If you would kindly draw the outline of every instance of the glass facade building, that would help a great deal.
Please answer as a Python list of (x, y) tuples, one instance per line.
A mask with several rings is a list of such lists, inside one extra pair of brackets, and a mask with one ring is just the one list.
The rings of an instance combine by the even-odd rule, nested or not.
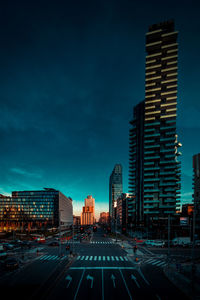
[(122, 193), (122, 168), (121, 164), (116, 164), (110, 176), (109, 183), (109, 212), (111, 219), (111, 220), (116, 218), (116, 212), (115, 205), (117, 205), (117, 202), (118, 196), (119, 198)]
[(59, 220), (61, 226), (70, 226), (73, 222), (72, 203), (72, 199), (64, 195), (59, 191), (51, 188), (47, 188), (39, 191), (13, 191), (11, 197), (0, 195), (0, 223), (1, 229), (5, 230), (10, 229), (21, 230), (25, 228), (30, 230), (34, 228), (35, 229), (42, 228), (59, 227)]

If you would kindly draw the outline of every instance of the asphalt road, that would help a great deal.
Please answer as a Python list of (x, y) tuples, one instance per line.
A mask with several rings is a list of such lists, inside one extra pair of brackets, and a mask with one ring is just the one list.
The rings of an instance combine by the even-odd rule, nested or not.
[(133, 253), (131, 247), (122, 248), (121, 243), (117, 243), (113, 240), (103, 236), (103, 231), (98, 228), (91, 241), (81, 243), (77, 241), (74, 246), (77, 255), (70, 264), (64, 244), (62, 248), (63, 257), (59, 258), (59, 251), (58, 247), (53, 247), (44, 246), (44, 249), (37, 258), (25, 267), (14, 273), (10, 276), (6, 276), (0, 283), (1, 292), (6, 294), (6, 299), (11, 299), (19, 297), (19, 299), (36, 299), (49, 300), (66, 299), (70, 300), (83, 299), (107, 300), (116, 299), (166, 299), (175, 298), (188, 299), (163, 275), (163, 268), (166, 264), (166, 258), (157, 254), (145, 253), (139, 248), (136, 255), (139, 259), (138, 263), (134, 261)]

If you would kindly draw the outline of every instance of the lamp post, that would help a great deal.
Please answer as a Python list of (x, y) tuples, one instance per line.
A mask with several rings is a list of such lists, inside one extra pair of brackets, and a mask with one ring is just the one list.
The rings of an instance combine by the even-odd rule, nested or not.
[(59, 210), (59, 256), (61, 256), (61, 211), (62, 211), (64, 210)]
[(170, 214), (168, 214), (168, 267), (169, 269), (169, 264), (170, 250)]
[(114, 202), (114, 207), (116, 211), (115, 220), (115, 227), (116, 239), (116, 243), (117, 241), (117, 201)]

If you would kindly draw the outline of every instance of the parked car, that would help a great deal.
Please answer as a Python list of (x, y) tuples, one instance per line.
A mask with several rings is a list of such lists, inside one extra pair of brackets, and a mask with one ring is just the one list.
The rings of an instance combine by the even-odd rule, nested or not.
[(12, 257), (14, 258), (7, 258), (4, 262), (4, 268), (10, 270), (17, 269), (19, 266), (19, 262), (16, 258)]
[(148, 240), (146, 242), (145, 240), (145, 244), (148, 246), (151, 246), (154, 241), (152, 240)]
[(195, 243), (195, 247), (200, 247), (200, 240), (196, 240)]
[(3, 243), (3, 246), (4, 250), (13, 250), (14, 248), (15, 247), (11, 244), (7, 243)]
[(165, 245), (165, 242), (163, 241), (157, 241), (155, 240), (152, 245), (152, 246), (157, 247), (162, 247), (162, 249)]

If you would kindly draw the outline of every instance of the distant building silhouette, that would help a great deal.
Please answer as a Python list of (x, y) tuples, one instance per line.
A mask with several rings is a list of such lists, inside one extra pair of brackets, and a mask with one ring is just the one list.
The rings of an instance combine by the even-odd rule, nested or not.
[(122, 168), (121, 164), (116, 164), (110, 176), (109, 183), (109, 212), (111, 219), (112, 220), (116, 218), (116, 214), (117, 198), (121, 195), (122, 191)]

